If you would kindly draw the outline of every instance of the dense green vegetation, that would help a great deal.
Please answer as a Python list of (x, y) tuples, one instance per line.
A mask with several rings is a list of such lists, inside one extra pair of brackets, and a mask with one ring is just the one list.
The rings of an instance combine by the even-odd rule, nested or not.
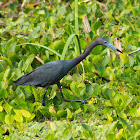
[[(1, 139), (69, 139), (130, 139), (140, 139), (140, 54), (139, 52), (128, 55), (131, 52), (139, 49), (140, 43), (140, 20), (139, 16), (140, 4), (137, 0), (110, 0), (100, 3), (96, 1), (80, 2), (78, 5), (78, 0), (58, 3), (57, 0), (48, 2), (41, 2), (35, 7), (33, 1), (27, 2), (21, 11), (21, 4), (16, 1), (8, 6), (1, 7), (0, 14), (0, 99), (0, 135)], [(77, 56), (93, 41), (99, 36), (107, 38), (113, 45), (116, 38), (121, 42), (121, 46), (124, 50), (124, 54), (116, 54), (110, 51), (110, 55), (107, 54), (108, 48), (101, 46), (96, 47), (85, 60), (76, 67), (61, 80), (64, 95), (68, 99), (86, 99), (90, 97), (96, 97), (87, 104), (82, 104), (73, 102), (69, 103), (63, 101), (58, 87), (54, 85), (49, 88), (46, 97), (47, 99), (45, 108), (41, 103), (45, 89), (28, 86), (21, 86), (17, 87), (12, 83), (22, 75), (31, 71), (41, 65), (50, 61), (63, 59), (68, 60)], [(84, 15), (86, 14), (92, 31), (85, 31), (82, 23)], [(106, 77), (112, 81), (108, 82), (99, 77)], [(98, 77), (94, 71), (100, 75)]]

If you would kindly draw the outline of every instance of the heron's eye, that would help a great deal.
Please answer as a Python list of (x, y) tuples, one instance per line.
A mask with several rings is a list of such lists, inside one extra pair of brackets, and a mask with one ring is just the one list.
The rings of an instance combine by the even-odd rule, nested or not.
[(107, 42), (108, 41), (103, 42), (106, 44)]

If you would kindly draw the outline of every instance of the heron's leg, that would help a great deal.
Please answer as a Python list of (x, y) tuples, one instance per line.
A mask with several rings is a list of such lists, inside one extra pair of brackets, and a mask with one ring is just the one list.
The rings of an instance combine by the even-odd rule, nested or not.
[(93, 97), (91, 97), (86, 100), (75, 100), (65, 99), (65, 98), (62, 92), (62, 88), (60, 84), (60, 83), (61, 82), (57, 83), (58, 88), (60, 89), (61, 95), (63, 99), (63, 101), (70, 102), (75, 101), (76, 102), (80, 102), (84, 104), (89, 102), (87, 101), (89, 100)]
[(50, 86), (46, 87), (44, 95), (42, 101), (42, 105), (45, 106), (45, 98), (47, 91), (47, 90), (49, 87)]

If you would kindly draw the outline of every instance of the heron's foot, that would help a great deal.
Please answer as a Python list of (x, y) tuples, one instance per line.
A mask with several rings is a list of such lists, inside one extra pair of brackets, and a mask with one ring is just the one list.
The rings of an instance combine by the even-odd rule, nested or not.
[(45, 101), (46, 100), (42, 99), (42, 106), (45, 106)]
[(89, 98), (85, 100), (72, 100), (63, 98), (63, 101), (68, 102), (73, 102), (71, 101), (78, 102), (79, 102), (83, 104), (87, 104), (88, 102), (92, 97)]

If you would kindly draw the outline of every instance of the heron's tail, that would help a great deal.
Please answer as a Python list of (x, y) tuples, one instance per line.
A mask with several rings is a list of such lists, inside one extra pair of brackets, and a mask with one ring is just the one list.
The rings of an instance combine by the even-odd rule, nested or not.
[(23, 85), (26, 83), (26, 75), (28, 74), (26, 74), (24, 75), (15, 81), (14, 82), (16, 86)]

